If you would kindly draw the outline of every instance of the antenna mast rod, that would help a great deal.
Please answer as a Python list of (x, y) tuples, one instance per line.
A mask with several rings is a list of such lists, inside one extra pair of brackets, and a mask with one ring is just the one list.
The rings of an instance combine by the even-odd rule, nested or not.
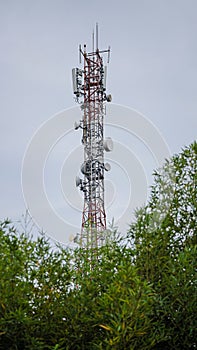
[(98, 52), (98, 23), (96, 23), (96, 49)]

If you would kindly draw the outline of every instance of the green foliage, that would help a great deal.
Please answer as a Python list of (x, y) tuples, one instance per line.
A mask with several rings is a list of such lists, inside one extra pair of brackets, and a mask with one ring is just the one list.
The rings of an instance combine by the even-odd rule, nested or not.
[(195, 143), (167, 162), (160, 171), (155, 172), (155, 182), (148, 205), (136, 212), (136, 222), (131, 225), (126, 243), (122, 239), (108, 240), (107, 245), (98, 249), (76, 249), (72, 251), (58, 246), (54, 251), (45, 237), (41, 235), (35, 241), (25, 233), (20, 234), (8, 221), (1, 223), (0, 228), (0, 349), (17, 350), (92, 350), (96, 349), (139, 350), (196, 349), (196, 247), (197, 218), (196, 191), (197, 144)]
[(69, 271), (70, 257), (65, 251), (63, 256), (61, 252), (52, 252), (49, 244), (44, 237), (39, 237), (36, 242), (32, 241), (27, 235), (23, 234), (19, 236), (15, 229), (6, 222), (1, 225), (0, 234), (0, 303), (0, 349), (45, 349), (44, 344), (53, 344), (56, 337), (56, 330), (63, 327), (63, 322), (58, 313), (60, 309), (59, 305), (62, 301), (63, 295), (65, 291), (71, 283), (71, 275)]
[(136, 214), (137, 220), (131, 227), (128, 236), (135, 252), (135, 265), (143, 279), (151, 283), (157, 295), (157, 300), (154, 307), (155, 339), (158, 339), (155, 349), (192, 349), (196, 348), (196, 326), (197, 326), (195, 309), (196, 299), (196, 282), (197, 278), (196, 271), (197, 205), (197, 143), (195, 142), (189, 147), (184, 149), (180, 155), (175, 155), (170, 161), (166, 161), (165, 165), (159, 172), (155, 172), (155, 182), (152, 188), (151, 196), (147, 206), (138, 210)]
[(2, 223), (0, 233), (0, 256), (1, 260), (0, 271), (1, 288), (0, 293), (0, 349), (73, 349), (127, 349), (132, 346), (146, 349), (150, 340), (152, 307), (155, 297), (149, 284), (141, 280), (131, 262), (131, 252), (123, 245), (112, 242), (104, 247), (100, 248), (97, 252), (83, 249), (78, 249), (71, 251), (62, 248), (52, 251), (48, 242), (43, 235), (33, 242), (26, 234), (19, 235), (9, 223)]

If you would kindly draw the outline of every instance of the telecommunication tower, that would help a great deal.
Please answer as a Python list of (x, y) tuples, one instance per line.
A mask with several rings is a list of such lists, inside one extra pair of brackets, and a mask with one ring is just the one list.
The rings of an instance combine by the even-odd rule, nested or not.
[(104, 195), (104, 172), (110, 170), (110, 164), (104, 162), (104, 151), (112, 151), (113, 147), (113, 140), (109, 137), (104, 139), (104, 118), (106, 114), (106, 101), (111, 103), (112, 97), (106, 94), (106, 81), (107, 67), (103, 62), (103, 55), (107, 53), (107, 63), (109, 63), (110, 53), (110, 47), (106, 50), (99, 50), (98, 45), (98, 24), (96, 24), (96, 39), (92, 33), (92, 51), (88, 53), (85, 44), (83, 49), (79, 45), (79, 53), (80, 63), (83, 56), (83, 68), (72, 68), (73, 90), (76, 102), (80, 104), (82, 115), (80, 122), (75, 122), (75, 130), (82, 128), (82, 144), (84, 148), (84, 160), (81, 166), (81, 172), (84, 178), (76, 177), (76, 185), (83, 193), (84, 201), (81, 231), (76, 240), (82, 247), (99, 247), (105, 243), (106, 229), (106, 219)]

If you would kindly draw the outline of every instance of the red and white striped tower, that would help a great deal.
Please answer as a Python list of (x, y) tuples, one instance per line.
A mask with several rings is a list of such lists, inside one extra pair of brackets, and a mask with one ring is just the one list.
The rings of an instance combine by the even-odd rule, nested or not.
[(80, 60), (82, 55), (84, 63), (83, 69), (73, 68), (72, 72), (73, 80), (73, 88), (76, 100), (80, 104), (83, 115), (81, 120), (75, 123), (75, 129), (81, 128), (83, 133), (82, 138), (82, 143), (84, 147), (84, 161), (80, 168), (83, 175), (83, 179), (76, 177), (76, 184), (84, 194), (84, 205), (83, 209), (81, 233), (77, 239), (81, 247), (97, 247), (105, 244), (106, 226), (106, 219), (104, 195), (104, 172), (110, 170), (110, 165), (104, 162), (104, 151), (111, 151), (113, 147), (113, 143), (110, 137), (104, 140), (104, 118), (106, 114), (106, 110), (105, 101), (111, 102), (111, 95), (106, 95), (106, 74), (107, 68), (103, 63), (103, 54), (107, 53), (109, 63), (110, 48), (100, 51), (98, 47), (98, 25), (96, 25), (96, 47), (94, 50), (94, 32), (92, 37), (93, 45), (92, 52), (87, 52), (85, 44), (83, 49), (79, 46)]

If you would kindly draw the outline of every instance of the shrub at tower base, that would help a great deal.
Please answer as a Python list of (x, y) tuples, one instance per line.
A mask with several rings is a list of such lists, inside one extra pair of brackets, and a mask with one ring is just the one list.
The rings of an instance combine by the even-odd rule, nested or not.
[[(54, 249), (42, 234), (35, 241), (25, 233), (20, 233), (7, 221), (1, 223), (0, 232), (0, 349), (23, 350), (62, 349), (121, 349), (145, 349), (196, 349), (196, 269), (197, 197), (197, 144), (194, 143), (164, 164), (163, 168), (154, 173), (154, 182), (148, 204), (136, 211), (136, 222), (131, 225), (126, 239), (112, 239), (103, 247), (97, 250), (83, 249), (68, 250), (59, 246)], [(113, 237), (117, 237), (115, 231)]]

